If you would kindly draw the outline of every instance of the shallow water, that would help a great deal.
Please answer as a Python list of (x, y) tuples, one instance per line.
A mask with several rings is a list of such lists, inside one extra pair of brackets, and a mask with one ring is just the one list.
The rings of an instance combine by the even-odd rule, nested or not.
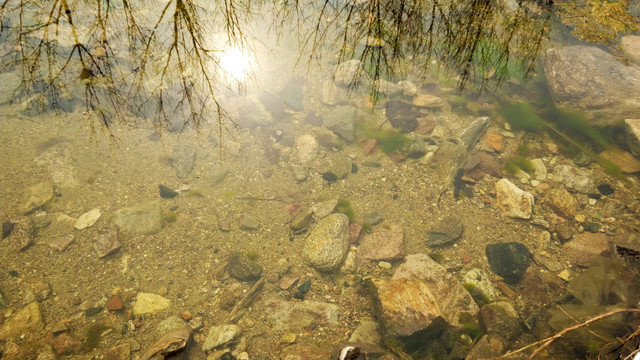
[[(377, 358), (493, 358), (545, 338), (575, 323), (558, 318), (558, 305), (582, 321), (611, 310), (637, 306), (637, 245), (640, 217), (636, 175), (607, 172), (597, 161), (574, 161), (581, 150), (601, 152), (600, 145), (580, 137), (578, 150), (547, 128), (526, 131), (512, 128), (502, 110), (517, 101), (549, 100), (548, 92), (536, 90), (545, 80), (536, 75), (526, 83), (510, 77), (498, 85), (491, 76), (480, 94), (470, 78), (467, 91), (456, 92), (460, 80), (445, 67), (424, 77), (412, 70), (420, 59), (401, 59), (392, 85), (404, 80), (415, 86), (390, 94), (372, 92), (371, 72), (366, 70), (355, 88), (338, 84), (327, 94), (339, 62), (333, 42), (323, 43), (322, 59), (307, 62), (308, 51), (300, 50), (295, 21), (281, 26), (285, 33), (278, 39), (264, 20), (248, 21), (247, 52), (231, 51), (206, 66), (217, 76), (214, 100), (197, 65), (184, 71), (173, 62), (165, 80), (160, 80), (167, 53), (167, 32), (160, 32), (143, 71), (137, 57), (128, 57), (126, 38), (114, 26), (124, 10), (118, 3), (107, 26), (107, 57), (98, 55), (88, 16), (77, 24), (80, 39), (92, 44), (93, 57), (105, 63), (81, 64), (75, 56), (53, 87), (21, 93), (9, 87), (2, 88), (0, 206), (0, 221), (14, 224), (11, 233), (0, 242), (0, 291), (3, 295), (0, 334), (1, 358), (137, 359), (150, 350), (169, 346), (163, 334), (190, 325), (193, 339), (176, 356), (191, 359), (327, 359), (356, 332), (359, 349)], [(540, 358), (571, 359), (597, 355), (603, 345), (637, 330), (637, 316), (618, 316), (593, 331), (605, 339), (588, 343), (568, 337), (544, 350)], [(487, 245), (517, 242), (529, 251), (519, 275), (500, 273)], [(3, 32), (4, 83), (14, 85), (27, 78), (21, 59), (13, 27)], [(501, 204), (497, 182), (503, 177), (530, 194), (531, 203), (521, 203), (526, 219), (514, 218)], [(162, 228), (140, 233), (146, 224), (138, 222), (127, 228), (115, 219), (119, 209), (150, 203), (161, 213), (144, 214)], [(307, 244), (318, 239), (340, 238), (338, 246), (320, 245), (323, 258), (338, 254), (339, 266), (318, 265)], [(149, 30), (162, 8), (146, 5), (133, 11), (142, 27)], [(53, 184), (53, 194), (43, 190), (45, 202), (24, 208), (30, 187), (43, 183)], [(352, 233), (318, 234), (325, 223), (338, 228), (334, 213), (347, 214)], [(139, 309), (147, 293), (168, 299), (168, 305), (148, 312)], [(225, 32), (208, 23), (203, 25), (212, 47), (224, 43)], [(231, 325), (232, 340), (209, 345), (220, 325)], [(76, 220), (96, 207), (101, 217), (82, 230)], [(63, 59), (75, 45), (66, 31), (58, 48)], [(398, 105), (397, 113), (414, 120), (392, 125), (389, 107)], [(480, 117), (489, 117), (474, 137), (465, 132)], [(488, 288), (470, 285), (469, 272), (488, 280)], [(624, 143), (615, 143), (622, 130), (617, 128), (605, 135), (623, 150), (630, 150)], [(37, 311), (42, 317), (31, 322), (20, 320), (24, 311)], [(579, 179), (584, 171), (589, 190), (571, 185), (570, 179)], [(429, 327), (424, 311), (441, 317)], [(398, 279), (408, 271), (415, 288)], [(547, 171), (527, 169), (533, 159)], [(562, 179), (562, 165), (577, 173)], [(637, 346), (632, 338), (623, 354), (630, 354)], [(348, 113), (355, 113), (349, 127), (341, 122)], [(36, 22), (45, 15), (33, 3)], [(509, 254), (498, 252), (500, 258), (509, 267)], [(176, 192), (169, 195), (158, 189), (161, 184)], [(292, 227), (307, 212), (309, 221)], [(429, 238), (439, 241), (452, 240), (428, 247)], [(18, 19), (5, 16), (5, 23), (15, 25)], [(331, 114), (337, 107), (345, 110), (334, 119)], [(422, 267), (406, 268), (415, 258)], [(182, 96), (194, 94), (193, 104)]]

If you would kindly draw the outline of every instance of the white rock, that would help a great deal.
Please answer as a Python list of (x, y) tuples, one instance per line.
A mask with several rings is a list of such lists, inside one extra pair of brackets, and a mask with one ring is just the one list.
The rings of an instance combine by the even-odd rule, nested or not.
[(95, 208), (80, 216), (74, 224), (74, 227), (79, 230), (82, 230), (91, 226), (95, 224), (95, 222), (101, 217), (101, 212), (99, 208)]
[(209, 331), (206, 339), (201, 350), (208, 351), (224, 345), (233, 341), (240, 335), (240, 328), (236, 325), (231, 324), (229, 325), (221, 325), (212, 327)]
[(513, 218), (530, 219), (533, 211), (534, 198), (532, 194), (519, 188), (507, 179), (501, 179), (496, 184), (496, 194), (497, 206), (502, 210), (503, 214)]
[(535, 179), (539, 181), (543, 181), (546, 180), (547, 176), (547, 170), (545, 165), (542, 159), (537, 158), (530, 161), (533, 166), (535, 174)]
[(307, 164), (308, 163), (315, 158), (318, 152), (318, 143), (314, 136), (308, 134), (304, 134), (295, 139), (295, 146), (298, 156), (299, 161), (303, 164)]
[(171, 302), (167, 299), (159, 295), (151, 293), (138, 293), (136, 297), (136, 301), (133, 307), (133, 315), (135, 316), (159, 312), (169, 307)]

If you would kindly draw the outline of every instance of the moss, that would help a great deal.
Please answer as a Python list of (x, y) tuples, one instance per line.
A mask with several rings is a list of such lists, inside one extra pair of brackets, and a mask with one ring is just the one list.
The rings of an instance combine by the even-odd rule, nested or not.
[(102, 337), (102, 334), (107, 330), (112, 328), (106, 324), (102, 322), (98, 322), (93, 324), (87, 329), (84, 341), (83, 342), (83, 347), (84, 351), (88, 352), (96, 348)]
[(472, 297), (479, 306), (481, 306), (489, 303), (492, 301), (479, 289), (478, 289), (476, 285), (472, 283), (464, 282), (463, 286)]
[(184, 195), (187, 197), (203, 197), (203, 195), (201, 191), (194, 189), (190, 190)]
[(388, 154), (389, 153), (398, 152), (405, 148), (409, 144), (411, 140), (407, 135), (391, 130), (386, 130), (375, 128), (369, 124), (363, 121), (356, 123), (356, 130), (366, 139), (375, 139), (378, 143), (379, 148), (384, 152)]
[(355, 218), (355, 211), (352, 204), (351, 203), (348, 199), (339, 199), (336, 208), (336, 212), (341, 213), (347, 216), (349, 220), (349, 222), (352, 222)]
[(433, 252), (429, 254), (429, 257), (437, 263), (441, 264), (444, 260), (444, 255), (438, 252)]
[(251, 250), (247, 250), (246, 253), (245, 253), (248, 258), (253, 261), (257, 260), (257, 259), (259, 255), (258, 251), (257, 251), (253, 249), (249, 249)]
[(461, 313), (459, 317), (459, 321), (463, 328), (462, 333), (467, 335), (471, 337), (471, 339), (475, 340), (479, 338), (484, 335), (484, 331), (475, 318), (471, 315), (467, 313)]
[(535, 131), (541, 129), (544, 125), (541, 119), (533, 110), (530, 104), (524, 101), (520, 101), (503, 107), (500, 113), (511, 126), (512, 130), (522, 130)]
[(164, 217), (165, 221), (168, 223), (173, 223), (177, 221), (177, 213), (173, 212), (170, 212), (164, 215)]
[(362, 225), (362, 231), (367, 232), (365, 233), (370, 233), (372, 230), (372, 225), (370, 223), (366, 222), (365, 221)]
[(524, 171), (528, 173), (534, 173), (535, 168), (532, 162), (528, 159), (524, 157), (520, 156), (514, 156), (506, 161), (504, 167), (507, 172), (514, 174), (519, 170)]

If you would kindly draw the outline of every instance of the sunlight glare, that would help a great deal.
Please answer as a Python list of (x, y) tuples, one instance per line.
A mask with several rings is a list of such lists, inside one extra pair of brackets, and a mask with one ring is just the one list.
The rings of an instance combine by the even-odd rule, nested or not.
[(232, 47), (225, 50), (220, 57), (219, 67), (232, 79), (240, 83), (244, 82), (247, 78), (252, 67), (253, 63), (251, 56), (236, 47)]

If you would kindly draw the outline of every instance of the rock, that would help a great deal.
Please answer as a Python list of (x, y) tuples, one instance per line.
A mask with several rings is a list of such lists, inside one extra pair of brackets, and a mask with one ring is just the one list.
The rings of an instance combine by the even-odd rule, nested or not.
[(94, 249), (98, 257), (99, 258), (103, 258), (117, 251), (121, 246), (120, 242), (118, 238), (118, 234), (117, 229), (110, 229), (106, 231), (103, 231), (98, 235), (94, 241)]
[(624, 173), (635, 173), (640, 171), (640, 161), (633, 157), (633, 155), (627, 152), (617, 149), (611, 148), (600, 153), (601, 157), (609, 161), (615, 165)]
[(74, 228), (81, 230), (85, 229), (95, 224), (95, 222), (101, 217), (101, 212), (99, 208), (95, 208), (83, 214), (82, 214), (74, 224)]
[(624, 119), (625, 127), (625, 132), (626, 142), (632, 154), (637, 157), (640, 157), (640, 119)]
[(463, 278), (464, 284), (471, 284), (473, 288), (477, 291), (490, 302), (495, 301), (499, 296), (498, 292), (493, 285), (489, 277), (482, 269), (475, 268), (470, 270), (465, 274)]
[(123, 309), (124, 305), (119, 295), (115, 294), (114, 294), (107, 300), (106, 307), (109, 311), (119, 311)]
[(65, 356), (79, 353), (82, 349), (82, 343), (78, 340), (72, 337), (68, 333), (63, 333), (56, 336), (52, 336), (47, 339), (47, 342), (49, 342), (55, 350), (56, 354)]
[(520, 320), (516, 311), (511, 303), (506, 301), (500, 301), (484, 305), (480, 308), (479, 317), (481, 323), (487, 333), (504, 336), (509, 340), (516, 338), (521, 334), (523, 329)]
[(591, 259), (597, 256), (610, 251), (610, 246), (608, 238), (604, 233), (592, 233), (587, 232), (575, 235), (573, 239), (563, 244), (562, 251), (572, 265), (585, 267), (589, 266)]
[(156, 201), (151, 201), (153, 202), (144, 203), (117, 210), (109, 218), (109, 222), (117, 226), (120, 230), (140, 234), (153, 234), (162, 230), (164, 221), (160, 204)]
[(394, 100), (386, 103), (386, 117), (394, 128), (407, 132), (415, 131), (418, 126), (418, 118), (422, 116), (422, 114), (410, 104), (402, 101)]
[(564, 269), (563, 265), (554, 258), (549, 254), (543, 251), (541, 251), (533, 254), (533, 258), (536, 263), (550, 271), (555, 272), (560, 271)]
[(464, 226), (460, 217), (452, 215), (445, 218), (432, 227), (430, 231), (427, 234), (427, 240), (426, 242), (427, 246), (434, 247), (451, 243), (460, 238), (464, 229)]
[(4, 239), (8, 237), (11, 233), (15, 225), (15, 224), (9, 221), (6, 221), (2, 223), (2, 239)]
[(103, 359), (106, 360), (129, 360), (131, 357), (131, 344), (125, 343), (107, 349), (105, 353)]
[(318, 152), (318, 143), (314, 136), (308, 134), (304, 134), (296, 138), (295, 143), (295, 148), (297, 153), (298, 159), (302, 164), (306, 164), (313, 160), (317, 156)]
[(345, 86), (352, 86), (358, 83), (362, 74), (362, 62), (359, 60), (354, 59), (343, 62), (337, 65), (334, 71), (333, 78), (334, 82), (340, 85)]
[(238, 99), (237, 107), (239, 116), (238, 117), (237, 124), (244, 128), (250, 128), (267, 125), (273, 123), (274, 120), (271, 114), (266, 108), (259, 98), (253, 95)]
[(323, 121), (321, 116), (316, 113), (316, 112), (312, 110), (307, 113), (307, 114), (305, 118), (305, 122), (313, 126), (318, 127), (323, 125)]
[(23, 251), (33, 244), (34, 238), (34, 226), (31, 218), (27, 217), (23, 217), (14, 222), (14, 226), (9, 239), (11, 242), (11, 246), (19, 251)]
[(547, 51), (544, 67), (546, 78), (555, 103), (561, 109), (581, 112), (587, 115), (590, 124), (600, 126), (614, 125), (621, 122), (624, 118), (635, 117), (640, 109), (640, 103), (637, 99), (640, 93), (640, 66), (626, 64), (620, 61), (613, 55), (595, 46), (584, 46), (580, 45), (555, 48)]
[(334, 213), (329, 215), (317, 223), (306, 240), (303, 250), (303, 258), (310, 265), (320, 271), (330, 271), (338, 268), (345, 258), (348, 249), (349, 239), (349, 231), (348, 227), (349, 221), (346, 215), (338, 213)]
[(531, 164), (533, 165), (534, 175), (535, 173), (535, 179), (539, 181), (544, 181), (547, 179), (547, 175), (548, 175), (547, 169), (542, 159), (537, 158), (531, 160)]
[(520, 282), (524, 276), (530, 262), (531, 254), (525, 245), (515, 242), (506, 243), (488, 244), (485, 250), (491, 270), (496, 274), (502, 277), (507, 284), (514, 285)]
[(346, 104), (350, 96), (349, 90), (337, 85), (331, 80), (327, 80), (323, 83), (322, 94), (322, 102), (327, 105), (331, 105)]
[(175, 147), (170, 161), (170, 165), (176, 170), (176, 176), (179, 178), (183, 178), (189, 175), (193, 169), (195, 163), (196, 157), (196, 152), (189, 146), (182, 144)]
[(382, 339), (380, 334), (380, 330), (379, 326), (377, 322), (371, 318), (366, 317), (366, 318), (361, 319), (360, 323), (353, 332), (349, 338), (348, 343), (360, 343), (378, 345), (382, 343)]
[(378, 92), (388, 97), (392, 97), (399, 94), (403, 90), (397, 85), (389, 81), (382, 79), (378, 79), (373, 82), (372, 87)]
[(305, 230), (309, 227), (313, 220), (313, 210), (309, 207), (303, 207), (294, 217), (291, 221), (289, 225), (290, 229), (297, 233), (297, 232), (301, 232)]
[(288, 83), (280, 93), (283, 103), (293, 110), (298, 111), (302, 111), (303, 107), (304, 93), (302, 88), (298, 85), (294, 83)]
[(252, 216), (245, 214), (240, 220), (240, 228), (244, 230), (250, 230), (248, 231), (256, 230), (260, 227), (260, 222)]
[(416, 95), (418, 91), (418, 87), (413, 83), (411, 81), (405, 80), (401, 80), (403, 81), (399, 81), (397, 85), (401, 88), (404, 95), (410, 97), (412, 97)]
[(44, 322), (41, 311), (40, 305), (36, 302), (32, 302), (23, 308), (19, 310), (0, 327), (0, 340), (7, 340), (24, 334), (28, 334), (35, 337), (38, 332), (44, 329)]
[(349, 142), (354, 142), (354, 123), (356, 115), (356, 108), (352, 106), (339, 106), (326, 113), (323, 117), (323, 122), (326, 127), (345, 140)]
[(490, 334), (486, 334), (479, 339), (475, 344), (467, 355), (466, 354), (465, 360), (489, 360), (498, 359), (503, 354), (506, 347), (507, 343), (505, 339), (498, 335)]
[(23, 77), (19, 75), (19, 71), (12, 72), (3, 72), (0, 76), (0, 83), (3, 84), (2, 89), (0, 92), (0, 104), (7, 104), (11, 102), (17, 100), (14, 95), (17, 95), (17, 91), (23, 86)]
[(75, 239), (74, 235), (70, 234), (63, 236), (58, 236), (51, 240), (48, 244), (49, 247), (56, 250), (60, 252), (64, 251), (74, 240)]
[(402, 229), (396, 225), (392, 225), (388, 228), (375, 228), (372, 232), (363, 235), (357, 252), (365, 259), (377, 261), (382, 260), (394, 260), (401, 259), (404, 255), (404, 234)]
[(237, 325), (229, 324), (228, 324), (211, 327), (206, 338), (202, 347), (202, 350), (206, 352), (220, 347), (230, 343), (237, 339), (241, 332), (240, 328)]
[(434, 95), (428, 94), (422, 94), (417, 96), (413, 99), (412, 104), (417, 107), (434, 109), (438, 109), (443, 107), (448, 103), (442, 99)]
[(236, 279), (240, 281), (252, 281), (260, 279), (263, 270), (261, 266), (257, 264), (253, 261), (246, 255), (242, 253), (238, 252), (233, 252), (230, 257), (226, 268), (230, 275)]
[(629, 60), (637, 65), (640, 65), (640, 36), (636, 35), (625, 35), (620, 38), (620, 45), (625, 55)]
[(501, 179), (496, 184), (496, 195), (497, 207), (506, 215), (513, 218), (530, 219), (533, 211), (534, 198), (532, 194), (522, 190), (512, 183), (507, 179)]
[(155, 313), (159, 312), (169, 307), (171, 303), (169, 300), (159, 295), (151, 293), (138, 293), (136, 296), (136, 300), (133, 307), (133, 315), (136, 316)]
[(329, 303), (305, 300), (301, 302), (297, 301), (284, 301), (277, 298), (266, 299), (264, 303), (265, 313), (270, 322), (271, 327), (278, 331), (297, 332), (312, 326), (334, 327), (339, 325), (339, 309), (338, 305)]
[(278, 359), (287, 360), (324, 360), (331, 358), (330, 350), (326, 345), (321, 348), (315, 345), (311, 344), (304, 343), (300, 343), (285, 347), (280, 354)]
[(283, 276), (278, 282), (278, 287), (283, 290), (287, 290), (297, 283), (300, 278), (301, 277), (297, 274), (289, 273)]
[(373, 286), (372, 291), (380, 310), (380, 316), (389, 335), (396, 336), (406, 336), (427, 328), (433, 325), (439, 327), (446, 324), (456, 327), (461, 327), (461, 315), (465, 313), (475, 316), (478, 311), (478, 307), (469, 294), (455, 278), (443, 267), (424, 254), (415, 254), (406, 256), (404, 264), (400, 265), (390, 280), (382, 279), (371, 279)]
[(501, 136), (498, 132), (492, 131), (488, 131), (483, 135), (482, 139), (485, 144), (486, 145), (490, 148), (497, 152), (502, 152), (503, 148), (503, 141), (502, 134)]
[(31, 186), (27, 188), (24, 194), (22, 203), (20, 209), (23, 214), (28, 214), (34, 210), (44, 205), (53, 198), (54, 194), (53, 184), (49, 181), (45, 181)]
[(563, 184), (570, 190), (586, 194), (595, 192), (595, 184), (592, 176), (585, 171), (569, 165), (557, 165), (553, 171), (553, 178), (557, 181)]
[(159, 185), (159, 191), (160, 197), (165, 199), (169, 199), (173, 198), (178, 195), (178, 192), (175, 191), (164, 185), (160, 184)]
[(140, 360), (146, 360), (155, 359), (159, 356), (160, 359), (164, 359), (165, 356), (174, 355), (179, 352), (184, 350), (191, 336), (192, 331), (190, 327), (186, 326), (168, 331), (145, 350), (145, 352), (141, 355)]
[(544, 203), (548, 205), (552, 209), (559, 215), (566, 219), (571, 219), (574, 215), (579, 206), (577, 201), (574, 196), (562, 187), (551, 188), (545, 195), (544, 198)]

